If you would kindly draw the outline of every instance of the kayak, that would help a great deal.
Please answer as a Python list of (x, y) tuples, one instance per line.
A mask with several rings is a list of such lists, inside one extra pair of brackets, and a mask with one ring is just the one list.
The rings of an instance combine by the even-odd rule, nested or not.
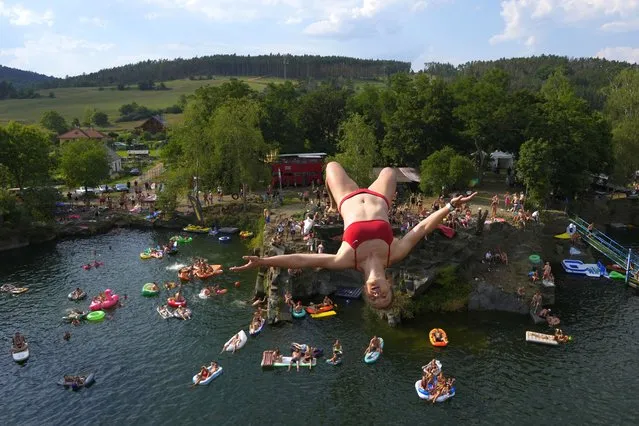
[(143, 296), (148, 297), (155, 296), (159, 294), (159, 287), (154, 283), (147, 283), (143, 285), (142, 292), (141, 292)]
[(168, 307), (164, 306), (158, 306), (156, 309), (157, 311), (163, 319), (168, 319), (173, 317), (173, 312), (168, 309)]
[[(448, 345), (448, 340), (446, 332), (442, 329), (440, 328), (436, 328), (429, 331), (429, 338), (431, 345), (435, 346), (436, 347), (444, 347)], [(436, 340), (434, 336), (435, 332), (440, 332), (443, 338), (443, 341), (436, 341)]]
[[(277, 361), (272, 364), (273, 367), (288, 367), (290, 366), (292, 357), (284, 356), (280, 359), (282, 360)], [(316, 358), (313, 358), (311, 363), (300, 360), (299, 366), (302, 367), (307, 367), (316, 366), (317, 361)]]
[(105, 317), (105, 312), (101, 310), (95, 310), (97, 311), (93, 311), (88, 314), (87, 313), (86, 319), (91, 322), (97, 322), (102, 321)]
[(567, 232), (555, 235), (554, 234), (554, 238), (561, 239), (570, 239), (571, 237), (572, 236), (568, 233)]
[(87, 296), (86, 292), (82, 291), (81, 292), (81, 293), (77, 295), (72, 292), (68, 294), (68, 299), (74, 301), (78, 301), (83, 299)]
[(334, 310), (335, 307), (332, 305), (327, 305), (325, 306), (316, 307), (312, 306), (306, 307), (306, 312), (310, 314), (315, 314), (329, 311)]
[(311, 317), (317, 319), (317, 318), (321, 318), (328, 317), (336, 315), (336, 311), (332, 310), (330, 311), (328, 311), (319, 313), (311, 314)]
[(210, 227), (205, 227), (194, 225), (189, 225), (182, 229), (186, 232), (197, 233), (201, 233), (205, 234), (209, 232), (211, 229)]
[[(418, 396), (422, 399), (432, 401), (432, 395), (428, 391), (423, 389), (421, 385), (421, 380), (418, 380), (415, 384), (415, 388)], [(440, 395), (436, 400), (437, 403), (443, 402), (455, 396), (455, 387), (453, 386), (448, 394)]]
[(625, 280), (626, 275), (619, 272), (612, 270), (614, 271), (609, 272), (608, 274), (609, 278), (617, 280)]
[(253, 324), (252, 323), (249, 327), (249, 334), (253, 336), (255, 336), (260, 333), (263, 328), (266, 321), (264, 318), (262, 318), (260, 326), (256, 329), (253, 328)]
[(247, 341), (247, 337), (246, 333), (242, 330), (238, 333), (239, 337), (239, 342), (234, 345), (231, 345), (231, 342), (235, 336), (234, 336), (226, 342), (223, 348), (224, 351), (231, 352), (236, 351), (240, 349), (245, 345)]
[(291, 313), (293, 317), (298, 319), (303, 318), (306, 314), (306, 312), (303, 308), (302, 310), (298, 312), (291, 308)]
[(58, 385), (64, 386), (65, 388), (69, 388), (72, 390), (77, 390), (83, 387), (88, 387), (95, 382), (95, 377), (94, 373), (90, 373), (85, 375), (66, 375), (58, 381)]
[(194, 375), (192, 380), (194, 384), (202, 385), (206, 385), (211, 382), (211, 381), (223, 373), (223, 368), (219, 365), (215, 372), (211, 373), (211, 368), (210, 366), (206, 368), (209, 372), (209, 373), (208, 377), (198, 382), (199, 376), (200, 378), (200, 374), (199, 372), (195, 375)]
[[(378, 351), (373, 351), (375, 352), (370, 352), (365, 355), (364, 358), (364, 362), (368, 364), (371, 364), (376, 362), (380, 356), (380, 352)], [(381, 350), (384, 346), (384, 342), (383, 338), (379, 337), (378, 338), (380, 342)]]

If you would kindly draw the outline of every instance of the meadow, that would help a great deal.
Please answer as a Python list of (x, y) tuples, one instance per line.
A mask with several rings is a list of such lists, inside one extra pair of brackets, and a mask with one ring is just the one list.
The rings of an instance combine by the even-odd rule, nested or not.
[[(42, 97), (34, 99), (13, 99), (0, 101), (0, 125), (12, 120), (28, 124), (38, 123), (43, 113), (49, 110), (54, 110), (61, 114), (69, 123), (75, 118), (82, 120), (86, 108), (93, 108), (106, 113), (112, 126), (105, 130), (131, 129), (141, 122), (128, 122), (116, 123), (115, 121), (119, 116), (118, 110), (121, 105), (134, 102), (152, 109), (166, 108), (177, 103), (181, 95), (190, 95), (198, 88), (207, 85), (220, 85), (228, 81), (230, 77), (220, 77), (209, 80), (177, 80), (164, 82), (170, 90), (155, 91), (139, 91), (137, 87), (126, 90), (116, 90), (116, 86), (99, 88), (95, 87), (62, 88), (39, 91)], [(260, 91), (264, 89), (268, 83), (285, 81), (278, 78), (264, 78), (257, 77), (244, 79), (251, 88)], [(166, 114), (166, 118), (169, 124), (179, 122), (182, 114)], [(49, 98), (49, 92), (54, 92), (55, 98)]]

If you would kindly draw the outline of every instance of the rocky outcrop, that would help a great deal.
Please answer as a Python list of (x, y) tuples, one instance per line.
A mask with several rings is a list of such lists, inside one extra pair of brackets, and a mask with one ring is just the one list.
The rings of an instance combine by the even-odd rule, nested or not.
[(473, 284), (473, 289), (469, 297), (468, 306), (468, 310), (487, 311), (500, 311), (517, 313), (522, 314), (529, 314), (529, 309), (528, 304), (522, 296), (505, 292), (502, 287), (479, 280)]

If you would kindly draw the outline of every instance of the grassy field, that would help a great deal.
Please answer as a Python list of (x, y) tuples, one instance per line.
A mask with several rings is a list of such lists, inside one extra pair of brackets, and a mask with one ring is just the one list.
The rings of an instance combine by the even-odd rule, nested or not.
[[(114, 129), (130, 129), (136, 126), (140, 122), (114, 123), (119, 115), (118, 110), (121, 105), (134, 102), (152, 109), (168, 107), (176, 103), (181, 95), (188, 95), (192, 93), (198, 88), (205, 85), (220, 85), (230, 79), (226, 77), (210, 80), (178, 80), (165, 82), (166, 86), (172, 90), (160, 91), (141, 91), (134, 89), (119, 91), (112, 87), (104, 87), (104, 91), (96, 87), (64, 88), (40, 91), (42, 98), (32, 99), (0, 100), (0, 123), (5, 123), (11, 120), (27, 123), (38, 123), (44, 111), (54, 110), (63, 115), (69, 123), (75, 116), (81, 120), (87, 108), (93, 108), (107, 113)], [(272, 78), (251, 78), (245, 80), (254, 90), (262, 90), (269, 82), (282, 82), (282, 79)], [(169, 124), (180, 120), (181, 114), (166, 116)], [(54, 92), (55, 98), (48, 98), (49, 91)]]
[[(164, 82), (166, 86), (172, 90), (158, 91), (142, 91), (135, 89), (119, 91), (114, 87), (104, 87), (102, 91), (97, 87), (64, 88), (40, 91), (42, 98), (34, 99), (0, 100), (0, 124), (13, 120), (28, 124), (38, 123), (43, 113), (49, 110), (54, 110), (61, 114), (69, 123), (75, 118), (82, 120), (86, 108), (94, 108), (107, 114), (113, 127), (103, 129), (108, 131), (129, 130), (139, 125), (141, 121), (117, 123), (115, 121), (119, 116), (118, 110), (121, 105), (134, 102), (152, 109), (164, 108), (175, 104), (181, 95), (190, 95), (198, 88), (207, 85), (220, 85), (228, 81), (231, 77), (219, 77), (212, 80), (177, 80)], [(282, 83), (284, 79), (267, 77), (253, 77), (244, 79), (254, 90), (262, 91), (269, 83)], [(181, 122), (182, 114), (166, 114), (165, 118), (169, 125)], [(357, 82), (355, 86), (361, 86), (372, 82)], [(50, 90), (55, 94), (55, 98), (48, 98)], [(382, 82), (374, 82), (371, 84), (382, 84)]]

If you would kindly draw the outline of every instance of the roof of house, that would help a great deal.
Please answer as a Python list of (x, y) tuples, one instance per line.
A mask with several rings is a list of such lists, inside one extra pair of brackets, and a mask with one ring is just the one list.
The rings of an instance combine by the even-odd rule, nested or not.
[(153, 115), (155, 116), (150, 117), (143, 122), (138, 126), (135, 128), (140, 128), (145, 124), (150, 121), (155, 121), (159, 122), (162, 126), (166, 127), (167, 123), (166, 122), (162, 117), (158, 115)]
[(84, 129), (79, 128), (75, 128), (63, 134), (58, 136), (59, 139), (103, 139), (107, 137), (106, 135), (92, 128)]

